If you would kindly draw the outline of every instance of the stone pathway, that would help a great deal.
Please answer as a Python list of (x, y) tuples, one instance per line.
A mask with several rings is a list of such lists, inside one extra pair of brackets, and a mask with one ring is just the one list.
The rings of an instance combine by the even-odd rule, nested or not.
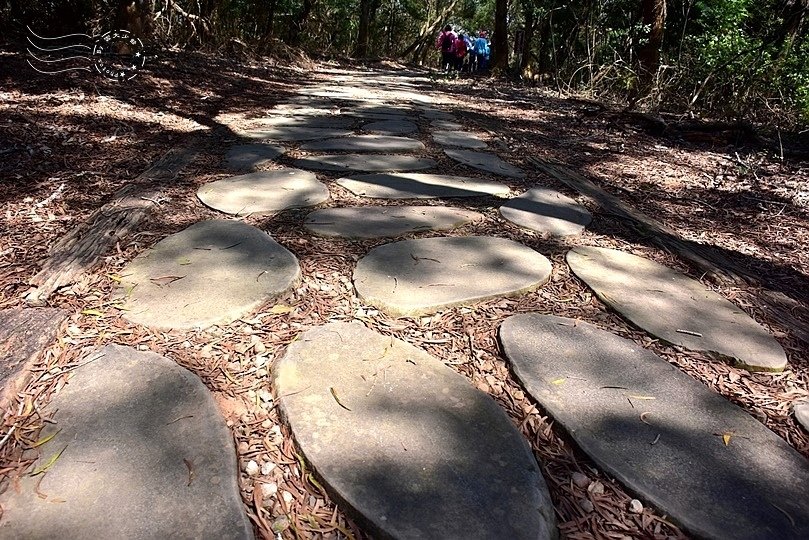
[(232, 436), (209, 391), (196, 376), (164, 357), (122, 346), (109, 345), (93, 353), (50, 404), (57, 424), (47, 424), (40, 435), (41, 457), (33, 469), (42, 473), (21, 478), (17, 489), (9, 489), (0, 499), (3, 509), (0, 538), (216, 538), (253, 539), (252, 526), (244, 512), (236, 475), (237, 466)]
[(522, 385), (570, 434), (581, 449), (601, 467), (642, 498), (663, 510), (697, 536), (709, 538), (809, 538), (809, 498), (805, 497), (809, 479), (809, 463), (789, 445), (748, 414), (648, 350), (583, 321), (536, 314), (526, 314), (509, 317), (500, 327), (500, 338), (506, 355)]
[(458, 162), (473, 168), (512, 178), (525, 178), (524, 172), (500, 159), (496, 154), (469, 150), (463, 150), (445, 149), (445, 154)]
[(392, 538), (481, 538), (547, 539), (557, 537), (553, 508), (545, 484), (530, 448), (502, 409), (487, 395), (472, 387), (468, 381), (422, 350), (404, 342), (373, 332), (360, 323), (333, 323), (304, 332), (290, 347), (276, 368), (276, 385), (282, 413), (294, 432), (298, 447), (323, 479), (328, 489), (364, 519), (371, 534)]
[(237, 171), (250, 171), (255, 170), (271, 161), (275, 160), (287, 151), (281, 146), (266, 144), (245, 144), (231, 147), (226, 155), (226, 169)]
[(385, 206), (383, 207), (349, 207), (324, 209), (313, 212), (308, 215), (304, 224), (313, 233), (324, 236), (335, 236), (347, 238), (375, 238), (400, 236), (409, 233), (448, 230), (456, 228), (484, 217), (479, 213), (460, 209), (437, 206)]
[(295, 165), (302, 168), (320, 171), (360, 171), (401, 171), (429, 169), (436, 166), (436, 162), (432, 159), (406, 155), (378, 154), (342, 154), (340, 155), (323, 155), (311, 156), (294, 160)]
[(473, 133), (467, 133), (454, 130), (450, 131), (434, 131), (432, 135), (434, 142), (445, 147), (458, 147), (472, 149), (482, 149), (487, 148), (487, 143)]
[(466, 197), (475, 197), (491, 195), (504, 196), (510, 192), (509, 187), (501, 183), (492, 181), (482, 180), (476, 178), (424, 173), (381, 173), (355, 176), (337, 179), (336, 183), (359, 196), (386, 199), (412, 199)]
[(521, 195), (510, 200), (500, 207), (500, 213), (503, 218), (519, 226), (550, 236), (568, 236), (580, 234), (590, 222), (592, 218), (589, 212), (573, 200), (554, 190), (543, 188), (532, 188)]
[(396, 135), (409, 134), (417, 131), (418, 127), (414, 122), (406, 120), (388, 120), (386, 121), (379, 121), (368, 123), (362, 126), (362, 130), (368, 132), (385, 135)]
[(381, 135), (358, 135), (317, 141), (301, 145), (301, 150), (308, 151), (357, 151), (380, 152), (417, 151), (426, 149), (424, 144), (416, 140), (404, 137)]

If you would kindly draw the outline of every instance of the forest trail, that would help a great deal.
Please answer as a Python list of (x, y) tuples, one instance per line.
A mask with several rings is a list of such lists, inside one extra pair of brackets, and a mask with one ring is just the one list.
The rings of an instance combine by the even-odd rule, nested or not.
[[(676, 258), (651, 246), (589, 198), (535, 169), (529, 157), (554, 158), (561, 147), (573, 163), (603, 149), (590, 133), (572, 156), (570, 127), (557, 111), (527, 106), (524, 118), (513, 114), (526, 100), (494, 89), (472, 99), (469, 82), (433, 82), (424, 71), (324, 66), (291, 82), (256, 72), (280, 92), (270, 99), (253, 86), (248, 104), (227, 105), (242, 96), (220, 90), (216, 110), (178, 105), (159, 108), (209, 130), (179, 137), (194, 142), (202, 157), (175, 182), (145, 183), (144, 189), (160, 188), (162, 198), (138, 227), (84, 280), (48, 299), (73, 314), (42, 361), (7, 421), (26, 436), (5, 438), (4, 463), (33, 461), (34, 473), (4, 492), (0, 530), (21, 535), (58, 530), (144, 531), (131, 516), (150, 512), (148, 497), (112, 517), (108, 507), (88, 504), (89, 499), (125, 500), (136, 482), (140, 493), (160, 493), (160, 518), (149, 522), (152, 532), (185, 530), (201, 507), (220, 506), (216, 536), (251, 537), (254, 528), (263, 537), (365, 536), (512, 537), (585, 537), (590, 534), (701, 535), (804, 537), (809, 533), (809, 509), (801, 491), (809, 480), (806, 434), (788, 417), (791, 404), (806, 396), (806, 350), (747, 303), (744, 289), (710, 288)], [(94, 478), (105, 490), (73, 491), (77, 479)], [(656, 174), (686, 175), (660, 158)], [(56, 430), (37, 431), (43, 417), (55, 420)], [(145, 432), (148, 451), (132, 450)], [(27, 401), (43, 410), (37, 423)], [(743, 502), (726, 497), (729, 492), (746, 494)], [(71, 399), (86, 384), (85, 400)], [(215, 400), (225, 418), (210, 412)], [(155, 365), (151, 380), (142, 362)], [(646, 147), (633, 163), (649, 159)], [(668, 213), (655, 215), (676, 227)], [(226, 434), (237, 440), (235, 455)], [(96, 437), (100, 444), (75, 444)]]

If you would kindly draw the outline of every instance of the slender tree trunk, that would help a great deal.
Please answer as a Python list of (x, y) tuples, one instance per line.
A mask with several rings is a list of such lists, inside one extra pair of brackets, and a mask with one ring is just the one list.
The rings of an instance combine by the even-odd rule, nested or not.
[(367, 57), (368, 53), (371, 13), (371, 0), (360, 0), (360, 14), (358, 34), (358, 40), (356, 50), (356, 56), (363, 58)]
[(648, 39), (638, 52), (640, 84), (639, 89), (641, 95), (649, 93), (660, 66), (660, 54), (664, 38), (666, 14), (666, 0), (642, 0), (642, 19), (644, 26), (650, 28)]
[(522, 52), (520, 69), (521, 71), (525, 69), (529, 66), (531, 59), (531, 54), (532, 50), (531, 46), (537, 25), (535, 7), (533, 3), (524, 1), (522, 4), (523, 8), (523, 14), (525, 22), (525, 31)]
[(267, 6), (266, 11), (264, 26), (264, 39), (268, 39), (272, 37), (274, 32), (275, 12), (276, 10), (277, 0), (270, 0), (266, 2)]
[(508, 0), (496, 0), (495, 9), (495, 25), (492, 43), (492, 69), (501, 71), (508, 68), (508, 58), (509, 54), (508, 45), (508, 28), (507, 24)]

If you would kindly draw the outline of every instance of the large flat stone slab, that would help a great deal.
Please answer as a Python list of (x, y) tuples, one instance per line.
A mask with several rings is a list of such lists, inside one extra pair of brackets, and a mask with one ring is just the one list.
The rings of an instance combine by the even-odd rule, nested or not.
[(552, 503), (531, 450), (502, 409), (490, 398), (429, 354), (404, 342), (373, 332), (359, 323), (333, 323), (302, 333), (276, 367), (276, 386), (281, 412), (292, 428), (293, 435), (303, 455), (323, 479), (329, 492), (361, 518), (369, 532), (380, 538), (484, 539), (489, 538), (532, 539), (554, 538), (557, 534)]
[(414, 122), (406, 120), (389, 120), (385, 121), (379, 121), (368, 123), (362, 126), (363, 131), (385, 135), (399, 135), (412, 133), (417, 131), (418, 127)]
[(722, 539), (809, 538), (809, 498), (805, 497), (809, 480), (809, 462), (775, 434), (738, 407), (644, 348), (582, 321), (538, 314), (510, 316), (499, 328), (504, 351), (522, 385), (602, 469), (698, 537)]
[(304, 141), (346, 136), (351, 134), (353, 130), (347, 129), (318, 127), (300, 126), (275, 126), (266, 128), (250, 130), (240, 134), (245, 138), (256, 139), (282, 141)]
[(308, 151), (356, 151), (379, 152), (416, 151), (425, 149), (424, 144), (417, 140), (404, 137), (381, 135), (357, 135), (355, 136), (343, 137), (307, 143), (301, 146), (301, 150)]
[(507, 195), (511, 189), (507, 186), (498, 182), (468, 177), (418, 173), (379, 173), (337, 179), (337, 183), (356, 195), (373, 198), (399, 199), (452, 197), (475, 197), (492, 195), (499, 196)]
[(797, 403), (793, 407), (793, 413), (795, 418), (799, 425), (803, 426), (803, 429), (809, 432), (809, 401), (802, 401)]
[(302, 127), (313, 128), (345, 129), (351, 127), (356, 121), (355, 119), (341, 116), (274, 116), (259, 118), (252, 121), (254, 124), (268, 126)]
[(293, 163), (299, 167), (315, 170), (329, 171), (401, 171), (429, 169), (435, 166), (436, 162), (431, 159), (407, 155), (389, 154), (345, 154), (341, 155), (315, 155), (297, 159)]
[(432, 133), (433, 140), (438, 144), (445, 147), (456, 147), (474, 149), (482, 149), (487, 148), (487, 143), (475, 134), (461, 131), (439, 130)]
[(588, 211), (572, 199), (554, 190), (546, 188), (532, 188), (521, 195), (507, 202), (499, 210), (503, 218), (519, 226), (551, 236), (566, 236), (580, 234), (593, 218)]
[(267, 163), (276, 159), (285, 153), (286, 151), (283, 147), (275, 145), (255, 143), (251, 144), (236, 145), (230, 148), (226, 155), (226, 168), (236, 171), (252, 171)]
[(55, 308), (12, 308), (0, 310), (0, 411), (7, 411), (7, 406), (28, 383), (35, 363), (44, 351), (55, 339), (60, 327), (70, 314), (66, 310)]
[(154, 247), (140, 255), (123, 270), (120, 292), (125, 299), (125, 318), (135, 323), (157, 328), (183, 328), (206, 327), (216, 324), (226, 324), (243, 316), (262, 304), (285, 294), (295, 286), (300, 278), (300, 269), (296, 257), (261, 230), (238, 221), (211, 220), (199, 222), (158, 242)]
[(465, 165), (478, 169), (508, 177), (519, 178), (525, 178), (524, 172), (518, 168), (505, 162), (496, 154), (471, 150), (444, 149), (444, 151), (447, 156)]
[(304, 224), (310, 231), (323, 236), (334, 236), (352, 238), (367, 238), (394, 237), (409, 233), (453, 229), (475, 220), (483, 218), (482, 214), (461, 209), (437, 206), (384, 206), (382, 207), (360, 207), (332, 208), (315, 211), (308, 215)]
[(461, 124), (453, 121), (441, 120), (434, 120), (430, 122), (430, 126), (435, 129), (439, 130), (452, 131), (462, 130), (466, 128)]
[(579, 246), (567, 254), (567, 261), (574, 273), (592, 288), (598, 297), (633, 323), (655, 336), (681, 347), (720, 355), (747, 369), (763, 371), (782, 371), (787, 365), (786, 355), (776, 340), (761, 326), (740, 309), (718, 294), (708, 290), (701, 283), (658, 263), (624, 252), (603, 248)]
[(209, 391), (195, 375), (162, 356), (110, 344), (87, 358), (92, 362), (75, 370), (69, 383), (54, 397), (48, 409), (55, 412), (55, 424), (47, 424), (39, 438), (54, 437), (41, 446), (41, 456), (33, 471), (52, 463), (42, 476), (25, 476), (19, 481), (19, 492), (9, 488), (2, 500), (4, 512), (0, 533), (3, 538), (216, 538), (253, 539), (252, 526), (244, 512), (238, 484), (238, 471), (232, 436)]
[(519, 243), (501, 238), (476, 236), (472, 237), (446, 237), (406, 240), (380, 246), (372, 250), (358, 262), (354, 275), (355, 288), (363, 301), (395, 316), (405, 316), (432, 313), (445, 308), (470, 304), (495, 297), (511, 297), (535, 290), (548, 280), (552, 265), (544, 256)]
[(430, 120), (440, 120), (454, 122), (458, 120), (453, 114), (443, 111), (435, 109), (424, 109), (421, 113), (422, 116)]
[(329, 200), (329, 191), (325, 184), (319, 182), (313, 173), (296, 169), (284, 168), (279, 170), (263, 171), (227, 178), (202, 185), (196, 193), (202, 204), (231, 215), (271, 214), (287, 209), (313, 206)]

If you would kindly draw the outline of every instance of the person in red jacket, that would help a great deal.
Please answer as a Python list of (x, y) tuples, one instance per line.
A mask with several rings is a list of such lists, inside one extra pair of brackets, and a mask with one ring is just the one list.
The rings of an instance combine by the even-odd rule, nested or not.
[(468, 53), (468, 45), (465, 38), (464, 34), (460, 34), (456, 39), (454, 45), (453, 50), (455, 57), (455, 66), (458, 71), (464, 71), (464, 61)]
[(446, 25), (436, 40), (436, 48), (441, 51), (442, 59), (441, 69), (447, 71), (455, 67), (456, 61), (454, 52), (455, 44), (457, 37), (452, 31), (451, 25)]

